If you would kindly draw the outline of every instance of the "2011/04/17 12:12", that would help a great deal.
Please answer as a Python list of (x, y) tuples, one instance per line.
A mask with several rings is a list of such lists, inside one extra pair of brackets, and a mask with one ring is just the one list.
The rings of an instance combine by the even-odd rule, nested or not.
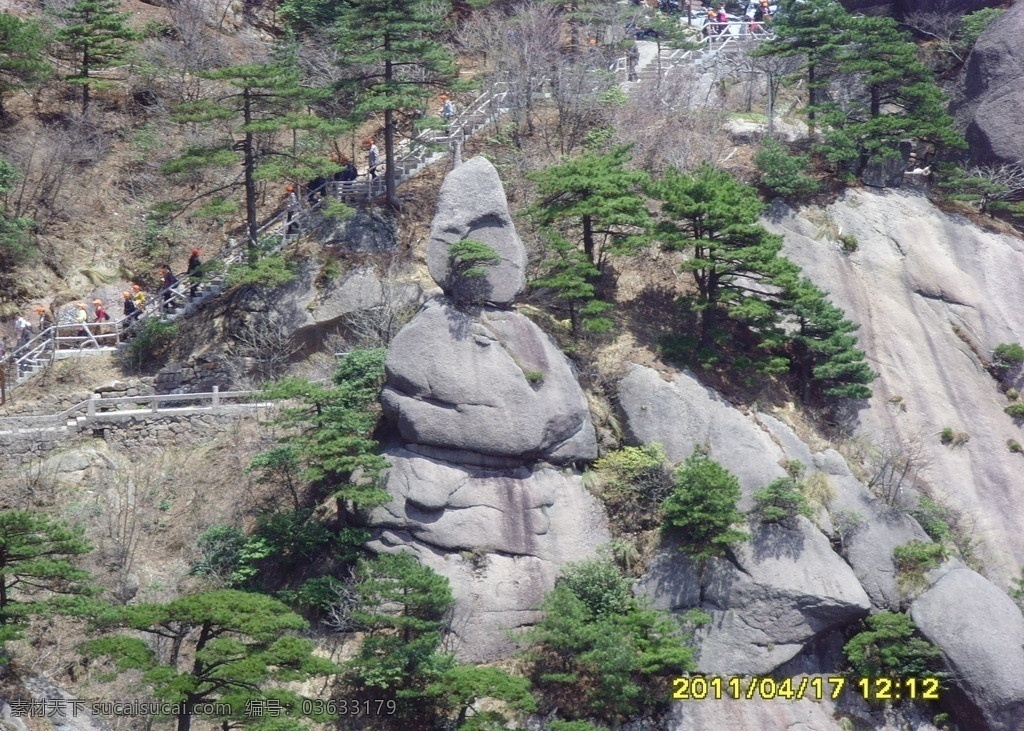
[[(842, 676), (808, 676), (797, 678), (718, 676), (692, 676), (673, 678), (672, 683), (672, 700), (737, 699), (757, 699), (768, 700), (776, 699), (799, 700), (806, 698), (816, 700), (827, 698), (837, 700), (847, 687), (847, 679)], [(866, 700), (914, 700), (935, 701), (939, 700), (940, 679), (933, 677), (910, 677), (904, 678), (886, 677), (859, 677), (849, 684)]]

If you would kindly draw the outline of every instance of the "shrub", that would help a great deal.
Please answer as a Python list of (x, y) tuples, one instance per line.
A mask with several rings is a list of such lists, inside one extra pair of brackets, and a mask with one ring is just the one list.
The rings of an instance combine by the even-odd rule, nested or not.
[(1024, 347), (1017, 343), (1001, 343), (994, 348), (992, 366), (995, 371), (1001, 375), (1008, 372), (1017, 366), (1024, 362)]
[(631, 600), (630, 581), (624, 577), (616, 565), (610, 561), (601, 559), (592, 560), (569, 564), (565, 568), (555, 584), (564, 586), (585, 605), (590, 614), (595, 617), (612, 614), (620, 614), (628, 610)]
[(1014, 453), (1021, 453), (1024, 449), (1020, 443), (1010, 438), (1007, 442), (1007, 446), (1010, 451)]
[(1004, 408), (1004, 412), (1011, 416), (1013, 419), (1024, 419), (1024, 402), (1015, 402)]
[(615, 530), (621, 533), (632, 533), (657, 527), (661, 522), (659, 509), (662, 502), (670, 493), (673, 485), (672, 474), (660, 445), (655, 444), (638, 447), (629, 446), (609, 453), (595, 462), (587, 475), (593, 486), (593, 492), (601, 498)]
[(762, 523), (782, 523), (795, 519), (799, 514), (810, 518), (813, 514), (809, 502), (802, 492), (800, 484), (790, 476), (777, 479), (754, 493), (755, 507), (754, 512)]
[(666, 457), (660, 444), (652, 444), (638, 447), (630, 446), (611, 452), (595, 461), (592, 469), (599, 473), (602, 483), (607, 487), (618, 490), (642, 490), (650, 486), (661, 486), (664, 482)]
[(961, 446), (970, 440), (970, 436), (964, 432), (955, 431), (950, 427), (944, 427), (940, 433), (940, 441), (943, 445), (956, 447)]
[(540, 371), (524, 371), (524, 376), (531, 386), (536, 387), (542, 385), (545, 379), (545, 374)]
[(745, 517), (735, 508), (741, 494), (737, 478), (701, 451), (697, 449), (675, 473), (675, 482), (672, 493), (662, 504), (664, 516), (664, 529), (672, 533), (678, 540), (682, 551), (697, 558), (722, 556), (729, 545), (749, 539), (749, 535), (733, 528), (734, 524), (741, 523)]
[(245, 286), (261, 286), (272, 287), (286, 284), (294, 280), (297, 276), (291, 264), (279, 255), (270, 255), (259, 259), (253, 263), (233, 267), (229, 272), (227, 278), (228, 287)]
[(851, 674), (858, 677), (867, 676), (916, 677), (935, 676), (939, 667), (940, 650), (925, 640), (916, 635), (916, 627), (910, 618), (903, 614), (888, 612), (881, 612), (866, 618), (865, 623), (866, 628), (857, 634), (844, 646), (843, 651), (850, 666)]
[(502, 258), (489, 246), (479, 241), (469, 239), (465, 239), (450, 246), (448, 252), (450, 260), (451, 269), (460, 276), (473, 278), (485, 276), (487, 272), (484, 267), (498, 265)]
[(755, 166), (761, 173), (760, 184), (776, 195), (789, 198), (801, 198), (812, 194), (819, 189), (819, 184), (806, 173), (810, 160), (809, 156), (792, 154), (778, 141), (768, 138), (762, 144), (754, 159)]
[(838, 239), (844, 251), (848, 253), (852, 253), (858, 250), (859, 246), (859, 241), (856, 236), (849, 234), (839, 234)]
[(123, 352), (123, 364), (130, 369), (137, 370), (145, 369), (162, 361), (167, 351), (177, 336), (179, 329), (177, 324), (162, 321), (154, 317), (143, 320), (135, 327), (133, 336)]
[(937, 542), (913, 541), (907, 544), (895, 547), (893, 552), (898, 578), (905, 588), (913, 588), (917, 586), (923, 581), (924, 575), (927, 571), (937, 567), (944, 561), (948, 553), (946, 546)]
[(629, 595), (629, 584), (610, 561), (594, 561), (569, 566), (541, 605), (545, 616), (526, 636), (531, 645), (532, 675), (543, 692), (551, 694), (549, 706), (557, 706), (571, 717), (593, 717), (616, 725), (655, 698), (667, 699), (667, 677), (695, 668), (689, 634), (674, 615), (648, 608)]
[(1012, 389), (1007, 390), (1005, 395), (1009, 401), (1013, 402), (1019, 400), (1019, 393), (1016, 389), (1010, 388)]
[(212, 577), (227, 586), (233, 586), (234, 575), (238, 567), (242, 550), (246, 540), (242, 530), (233, 526), (218, 524), (210, 527), (200, 535), (197, 541), (197, 547), (201, 554), (199, 560), (193, 563), (190, 574)]
[(806, 497), (812, 509), (822, 508), (827, 509), (829, 508), (836, 495), (836, 491), (829, 479), (827, 475), (822, 472), (814, 472), (806, 478), (803, 482), (802, 492)]
[(938, 542), (949, 542), (953, 541), (952, 517), (949, 510), (939, 505), (927, 496), (920, 496), (917, 508), (910, 513), (920, 524), (929, 537)]

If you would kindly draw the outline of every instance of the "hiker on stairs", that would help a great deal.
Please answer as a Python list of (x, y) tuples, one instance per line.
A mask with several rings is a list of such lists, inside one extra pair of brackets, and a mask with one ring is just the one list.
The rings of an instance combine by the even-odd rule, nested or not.
[(178, 282), (177, 278), (168, 266), (164, 265), (161, 269), (163, 296), (163, 312), (170, 314), (173, 310), (173, 297), (174, 293), (173, 288)]
[(286, 221), (287, 225), (285, 233), (286, 237), (298, 234), (298, 222), (294, 220), (298, 215), (300, 208), (299, 201), (294, 186), (288, 185), (286, 188), (287, 195), (285, 204), (286, 212)]
[(126, 329), (132, 325), (137, 320), (139, 315), (138, 310), (130, 292), (126, 291), (122, 292), (123, 304), (123, 312), (124, 322), (121, 329)]
[(97, 324), (96, 331), (97, 336), (105, 333), (105, 329), (102, 323), (109, 320), (111, 318), (104, 308), (102, 300), (98, 299), (93, 300), (94, 310), (94, 319)]
[(29, 321), (23, 316), (19, 314), (15, 321), (14, 325), (17, 338), (17, 343), (16, 347), (20, 348), (24, 345), (31, 339), (32, 331)]
[(200, 269), (202, 265), (200, 258), (201, 250), (197, 249), (193, 249), (189, 258), (186, 272), (188, 276), (192, 281), (189, 293), (190, 298), (196, 298), (199, 285), (198, 279), (201, 273)]

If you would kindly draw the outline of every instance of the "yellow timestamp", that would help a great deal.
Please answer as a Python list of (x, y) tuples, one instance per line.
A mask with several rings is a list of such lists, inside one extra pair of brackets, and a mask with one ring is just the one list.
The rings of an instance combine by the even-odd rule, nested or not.
[(819, 700), (827, 698), (837, 700), (847, 686), (847, 679), (842, 676), (808, 676), (797, 678), (790, 678), (723, 676), (692, 676), (672, 678), (672, 700), (738, 699), (753, 699), (772, 700), (777, 699), (800, 700), (805, 698)]
[(864, 700), (873, 701), (899, 701), (903, 700), (918, 701), (940, 701), (941, 680), (936, 677), (924, 677), (859, 677), (854, 680), (855, 685)]
[(767, 676), (697, 676), (677, 677), (672, 679), (672, 699), (682, 701), (730, 699), (791, 700), (837, 700), (846, 692), (853, 692), (868, 701), (939, 701), (941, 685), (940, 679), (935, 677), (857, 677), (850, 680), (844, 676), (830, 676), (811, 676), (778, 678)]

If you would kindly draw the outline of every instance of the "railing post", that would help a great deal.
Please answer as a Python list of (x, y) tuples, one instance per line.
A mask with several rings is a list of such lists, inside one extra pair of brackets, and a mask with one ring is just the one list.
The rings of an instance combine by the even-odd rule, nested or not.
[(220, 407), (219, 386), (215, 385), (212, 388), (212, 406), (215, 411)]
[(159, 409), (159, 404), (160, 400), (158, 396), (152, 396), (151, 399), (151, 413), (157, 413)]
[(98, 397), (99, 397), (97, 393), (91, 393), (87, 405), (87, 417), (91, 419), (96, 416), (96, 404)]

